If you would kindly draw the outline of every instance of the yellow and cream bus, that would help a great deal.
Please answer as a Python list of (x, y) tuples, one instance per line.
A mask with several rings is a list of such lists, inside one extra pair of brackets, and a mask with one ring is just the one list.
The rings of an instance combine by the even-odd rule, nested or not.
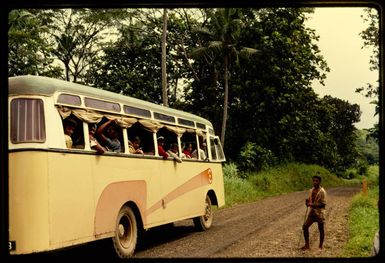
[[(125, 258), (133, 255), (139, 233), (156, 226), (191, 218), (198, 229), (205, 230), (211, 228), (213, 217), (212, 206), (222, 207), (225, 203), (222, 164), (225, 159), (219, 138), (215, 135), (212, 124), (207, 120), (196, 115), (100, 89), (56, 79), (38, 76), (9, 77), (9, 148), (9, 250), (11, 255), (35, 253), (68, 247), (110, 237), (118, 257)], [(113, 120), (117, 128), (120, 151), (100, 153), (91, 148), (90, 139), (92, 130), (98, 129), (109, 120)], [(171, 144), (177, 145), (179, 157), (160, 157), (157, 140), (160, 136), (164, 138), (166, 151)], [(129, 150), (130, 139), (140, 137), (143, 154), (132, 154)], [(181, 153), (188, 144), (198, 151), (197, 158), (188, 158)], [(66, 136), (64, 124), (70, 118), (74, 126), (73, 134)], [(72, 146), (68, 148), (65, 136), (72, 138)]]

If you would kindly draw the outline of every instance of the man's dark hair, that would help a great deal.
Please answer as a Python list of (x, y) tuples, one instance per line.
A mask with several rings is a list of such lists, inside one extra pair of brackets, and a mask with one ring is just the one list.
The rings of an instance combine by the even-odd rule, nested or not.
[(68, 118), (64, 120), (64, 126), (71, 126), (75, 127), (77, 126), (77, 122), (73, 119), (72, 118)]
[(318, 179), (321, 183), (322, 179), (319, 175), (315, 175), (311, 177), (314, 179)]
[(132, 142), (139, 142), (140, 144), (141, 140), (139, 136), (134, 136), (132, 140)]

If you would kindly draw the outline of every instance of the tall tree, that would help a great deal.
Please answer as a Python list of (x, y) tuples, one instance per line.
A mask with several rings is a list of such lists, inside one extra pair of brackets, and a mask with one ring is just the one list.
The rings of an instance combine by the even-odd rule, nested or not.
[(242, 48), (241, 50), (237, 49), (237, 43), (240, 36), (242, 26), (243, 26), (241, 9), (231, 8), (227, 8), (223, 9), (218, 9), (213, 15), (207, 28), (202, 28), (199, 32), (206, 34), (209, 38), (209, 42), (207, 46), (203, 46), (195, 49), (193, 56), (197, 58), (204, 56), (207, 62), (212, 58), (218, 57), (222, 59), (223, 65), (223, 74), (224, 78), (223, 83), (224, 88), (223, 101), (223, 111), (221, 133), (221, 139), (223, 146), (225, 143), (225, 135), (228, 116), (229, 80), (229, 68), (232, 63), (238, 63), (240, 53), (255, 53), (256, 50), (249, 48)]
[(161, 67), (159, 60), (161, 53), (159, 42), (159, 35), (154, 33), (153, 28), (148, 31), (148, 27), (140, 22), (137, 21), (126, 26), (122, 26), (119, 30), (121, 35), (115, 42), (108, 46), (104, 47), (101, 59), (95, 64), (90, 73), (93, 77), (93, 81), (94, 85), (114, 92), (123, 94), (160, 104), (162, 100), (161, 73)]
[(87, 76), (87, 71), (92, 65), (99, 58), (104, 39), (111, 35), (111, 27), (128, 15), (126, 9), (58, 9), (56, 10), (47, 10), (47, 13), (50, 17), (46, 26), (50, 28), (50, 34), (52, 38), (52, 44), (55, 48), (53, 53), (63, 64), (65, 74), (64, 78), (69, 81), (88, 83)]
[[(363, 15), (361, 15), (364, 21), (369, 23), (368, 27), (360, 33), (364, 43), (363, 47), (372, 48), (373, 52), (370, 59), (370, 71), (379, 71), (380, 66), (379, 61), (379, 14), (377, 10), (373, 8), (366, 8)], [(367, 83), (367, 86), (356, 89), (356, 92), (363, 93), (366, 97), (375, 98), (371, 103), (375, 105), (375, 115), (379, 115), (379, 102), (378, 98), (379, 90), (379, 81), (377, 81), (377, 84)], [(369, 135), (379, 141), (379, 126), (377, 122), (370, 130)]]
[[(295, 159), (301, 151), (301, 147), (307, 147), (317, 129), (314, 123), (315, 117), (312, 110), (317, 103), (317, 96), (311, 88), (312, 81), (318, 81), (322, 82), (325, 77), (324, 72), (329, 70), (317, 46), (317, 37), (314, 30), (305, 27), (304, 23), (308, 10), (293, 8), (271, 8), (267, 9), (242, 9), (242, 20), (243, 26), (236, 46), (239, 51), (244, 47), (249, 47), (260, 52), (246, 59), (239, 59), (240, 67), (229, 67), (229, 85), (231, 89), (229, 96), (229, 109), (228, 128), (226, 132), (226, 138), (225, 151), (229, 159), (236, 158), (242, 146), (248, 140), (274, 152), (280, 158)], [(218, 123), (221, 118), (220, 110), (223, 110), (219, 97), (223, 92), (223, 85), (218, 85), (225, 78), (220, 75), (219, 69), (224, 66), (222, 60), (217, 59), (212, 52), (206, 52), (203, 59), (194, 59), (193, 66), (200, 81), (192, 81), (192, 92), (187, 97), (187, 102), (191, 102), (191, 108), (197, 113), (202, 114), (212, 120), (216, 130), (220, 130)], [(209, 34), (200, 34), (200, 38), (194, 43), (201, 43), (205, 47), (209, 46), (211, 39)], [(290, 143), (292, 138), (297, 138), (297, 143)], [(315, 145), (317, 141), (313, 140)]]
[(44, 24), (41, 16), (41, 11), (37, 10), (32, 10), (14, 9), (9, 13), (8, 22), (8, 75), (11, 76), (32, 74), (30, 75), (41, 75), (53, 77), (57, 77), (61, 76), (61, 71), (60, 67), (52, 65), (53, 59), (50, 55), (52, 50), (45, 36), (49, 29)]
[(355, 143), (357, 138), (356, 129), (353, 124), (360, 121), (360, 114), (361, 116), (360, 108), (358, 104), (351, 104), (347, 101), (336, 98), (329, 96), (324, 96), (323, 101), (329, 105), (331, 105), (332, 109), (330, 112), (332, 118), (329, 124), (329, 128), (330, 134), (336, 144), (339, 163), (337, 164), (339, 169), (341, 170), (345, 169), (354, 164), (358, 154)]

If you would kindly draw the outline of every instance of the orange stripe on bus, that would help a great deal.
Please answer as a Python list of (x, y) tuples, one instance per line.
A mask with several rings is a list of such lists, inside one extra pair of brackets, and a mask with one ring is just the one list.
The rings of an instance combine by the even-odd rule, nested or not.
[(149, 208), (146, 212), (146, 216), (147, 216), (159, 209), (165, 204), (169, 203), (180, 196), (188, 192), (200, 187), (204, 185), (211, 184), (212, 182), (212, 172), (210, 168), (206, 169), (206, 170), (195, 176), (169, 193), (164, 197)]

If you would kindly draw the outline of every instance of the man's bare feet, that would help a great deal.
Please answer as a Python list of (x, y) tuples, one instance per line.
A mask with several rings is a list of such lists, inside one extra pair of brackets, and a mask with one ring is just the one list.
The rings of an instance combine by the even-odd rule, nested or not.
[(310, 247), (308, 245), (304, 245), (306, 246), (301, 247), (301, 251), (302, 249), (303, 251), (306, 250), (310, 250)]

